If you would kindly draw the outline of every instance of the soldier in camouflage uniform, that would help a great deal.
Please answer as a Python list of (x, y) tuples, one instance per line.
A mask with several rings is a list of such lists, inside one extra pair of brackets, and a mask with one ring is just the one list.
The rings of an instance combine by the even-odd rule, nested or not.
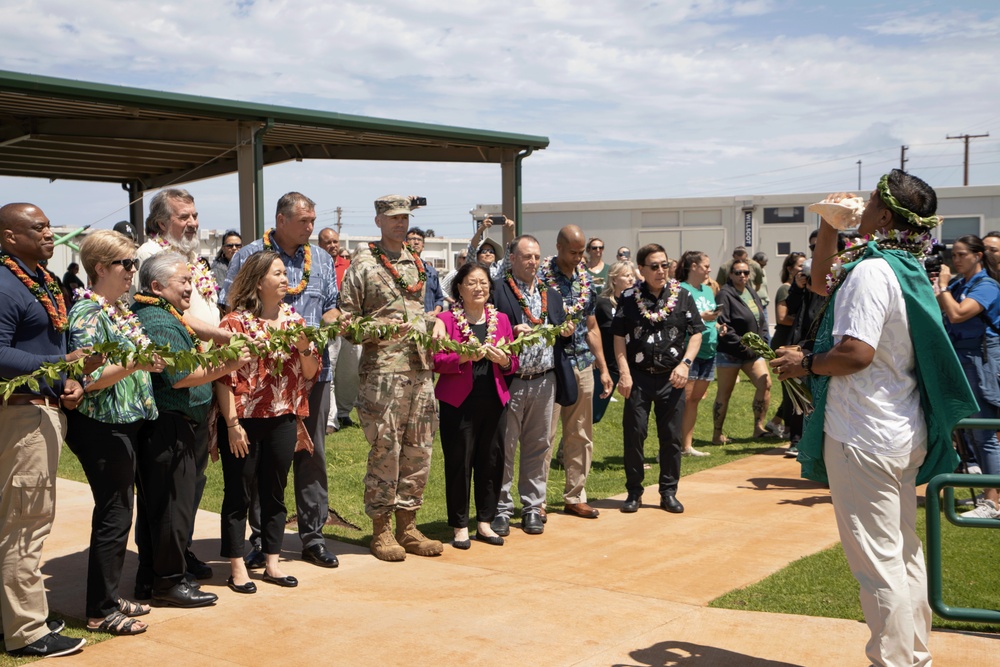
[[(423, 556), (441, 555), (443, 548), (441, 542), (427, 538), (415, 527), (415, 515), (422, 503), (424, 488), (429, 474), (433, 439), (437, 421), (432, 374), (433, 356), (430, 350), (420, 348), (412, 340), (397, 337), (393, 339), (369, 339), (364, 341), (360, 366), (359, 419), (371, 446), (365, 480), (365, 511), (373, 520), (371, 551), (378, 559), (389, 561), (404, 560), (406, 552)], [(341, 290), (341, 306), (344, 312), (357, 316), (370, 316), (422, 332), (429, 332), (437, 318), (425, 315), (422, 265), (404, 244), (412, 205), (409, 197), (390, 195), (375, 200), (376, 222), (382, 233), (381, 241), (359, 249), (344, 277)], [(396, 517), (395, 536), (390, 528), (393, 511)]]

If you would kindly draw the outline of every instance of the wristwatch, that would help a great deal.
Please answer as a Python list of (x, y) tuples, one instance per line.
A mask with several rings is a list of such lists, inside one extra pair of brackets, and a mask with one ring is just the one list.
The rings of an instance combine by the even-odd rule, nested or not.
[(807, 371), (808, 373), (813, 374), (812, 370), (812, 366), (814, 355), (813, 353), (809, 353), (804, 355), (800, 363), (801, 367)]
[(692, 365), (692, 360), (687, 358), (683, 358), (681, 362), (690, 368)]

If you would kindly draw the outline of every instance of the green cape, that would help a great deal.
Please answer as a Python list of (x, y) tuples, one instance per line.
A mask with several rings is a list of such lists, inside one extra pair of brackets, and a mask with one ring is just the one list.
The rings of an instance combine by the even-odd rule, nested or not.
[[(859, 260), (844, 265), (843, 270), (848, 273), (860, 262), (872, 258), (883, 258), (893, 270), (901, 286), (915, 355), (915, 366), (921, 406), (927, 427), (928, 438), (926, 458), (918, 473), (917, 485), (925, 483), (938, 474), (954, 472), (961, 460), (952, 445), (952, 431), (958, 421), (978, 411), (978, 405), (943, 325), (940, 311), (923, 267), (911, 254), (903, 250), (882, 249), (872, 240)], [(830, 378), (826, 376), (812, 376), (811, 383), (815, 411), (806, 419), (804, 432), (798, 447), (798, 457), (804, 478), (824, 483), (828, 481), (823, 457), (824, 417), (827, 392)], [(814, 349), (816, 353), (825, 352), (833, 346), (835, 293), (831, 295), (817, 334)]]

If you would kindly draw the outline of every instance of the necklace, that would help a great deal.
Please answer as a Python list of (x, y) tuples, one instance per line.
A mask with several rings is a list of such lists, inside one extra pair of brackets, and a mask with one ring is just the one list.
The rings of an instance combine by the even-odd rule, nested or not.
[[(566, 319), (579, 319), (584, 308), (589, 304), (591, 293), (591, 281), (585, 263), (581, 261), (574, 271), (572, 282), (580, 287), (574, 302), (565, 308)], [(551, 256), (543, 261), (541, 265), (541, 276), (543, 281), (558, 291), (558, 284), (556, 278), (556, 256)]]
[[(279, 346), (270, 346), (270, 333), (271, 327), (262, 319), (247, 310), (241, 310), (237, 313), (244, 323), (245, 335), (249, 342), (262, 356), (266, 355), (268, 360), (287, 361), (291, 357), (290, 352), (283, 349)], [(282, 301), (279, 305), (279, 320), (288, 318), (295, 311), (287, 304)]]
[(76, 292), (77, 300), (90, 300), (98, 304), (110, 321), (114, 330), (122, 337), (132, 343), (136, 350), (142, 349), (153, 345), (152, 341), (146, 336), (140, 322), (137, 317), (121, 300), (117, 300), (112, 303), (100, 295), (89, 289), (78, 289)]
[(53, 275), (44, 268), (40, 267), (45, 278), (45, 286), (55, 299), (55, 305), (46, 290), (37, 281), (27, 275), (13, 259), (5, 253), (0, 253), (3, 263), (28, 289), (44, 308), (52, 325), (58, 333), (66, 330), (68, 321), (65, 303), (61, 290)]
[(142, 293), (137, 293), (134, 298), (136, 302), (158, 307), (168, 312), (181, 323), (190, 337), (195, 348), (198, 352), (202, 351), (201, 343), (194, 330), (184, 321), (182, 316), (177, 309), (164, 298)]
[(547, 306), (547, 291), (542, 283), (536, 279), (536, 289), (539, 291), (541, 300), (541, 309), (539, 317), (534, 317), (526, 298), (518, 287), (510, 271), (506, 271), (506, 279), (523, 311), (528, 319), (532, 324), (537, 325), (545, 321), (548, 315)]
[(369, 242), (368, 246), (375, 257), (379, 259), (382, 264), (390, 274), (397, 285), (403, 290), (410, 293), (416, 293), (422, 288), (426, 280), (426, 272), (423, 262), (407, 243), (403, 245), (413, 256), (418, 273), (418, 281), (413, 285), (409, 285), (379, 246), (373, 242)]
[[(462, 337), (462, 343), (468, 343), (476, 348), (483, 344), (474, 334), (466, 317), (464, 308), (458, 306), (452, 308), (456, 324)], [(486, 304), (486, 315), (487, 329), (485, 338), (487, 342), (496, 343), (496, 333), (498, 321), (498, 314), (496, 308), (491, 304)]]
[(879, 248), (903, 250), (910, 253), (918, 260), (922, 259), (933, 250), (936, 241), (929, 232), (914, 232), (892, 229), (886, 232), (880, 230), (859, 239), (848, 240), (845, 246), (845, 250), (837, 254), (830, 271), (826, 277), (827, 294), (830, 295), (843, 281), (846, 276), (843, 266), (860, 258), (870, 242), (876, 243)]
[[(303, 272), (303, 277), (297, 286), (287, 288), (286, 296), (296, 296), (300, 294), (305, 290), (310, 278), (312, 261), (310, 243), (303, 244), (304, 253)], [(275, 230), (272, 229), (265, 232), (263, 238), (263, 245), (266, 250), (275, 251), (271, 240), (271, 236)]]
[(668, 281), (669, 291), (669, 295), (664, 306), (658, 309), (660, 298), (656, 299), (654, 305), (655, 311), (651, 312), (641, 295), (641, 291), (636, 291), (636, 303), (641, 315), (650, 322), (655, 323), (663, 321), (673, 310), (676, 306), (680, 290), (680, 283), (676, 280), (672, 279)]
[[(202, 258), (198, 257), (195, 261), (188, 263), (191, 273), (193, 285), (206, 302), (211, 303), (213, 299), (216, 299), (220, 290), (213, 273), (207, 263)], [(158, 237), (154, 240), (164, 249), (173, 250), (171, 244), (162, 237)]]

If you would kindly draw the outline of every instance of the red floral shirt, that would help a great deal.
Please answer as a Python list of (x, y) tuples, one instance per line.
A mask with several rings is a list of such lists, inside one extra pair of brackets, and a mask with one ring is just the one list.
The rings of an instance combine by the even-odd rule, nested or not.
[[(303, 418), (309, 416), (308, 397), (319, 373), (309, 379), (304, 378), (300, 352), (293, 346), (287, 358), (283, 359), (283, 365), (280, 373), (274, 373), (277, 369), (274, 358), (258, 357), (217, 381), (226, 383), (233, 388), (235, 400), (236, 414), (238, 418), (264, 418), (293, 414)], [(221, 328), (253, 338), (255, 330), (262, 322), (247, 311), (242, 310), (229, 313), (220, 324)], [(293, 312), (291, 318), (284, 321), (278, 328), (286, 329), (293, 324), (305, 325), (304, 318)], [(315, 343), (310, 343), (310, 354), (317, 356)]]

